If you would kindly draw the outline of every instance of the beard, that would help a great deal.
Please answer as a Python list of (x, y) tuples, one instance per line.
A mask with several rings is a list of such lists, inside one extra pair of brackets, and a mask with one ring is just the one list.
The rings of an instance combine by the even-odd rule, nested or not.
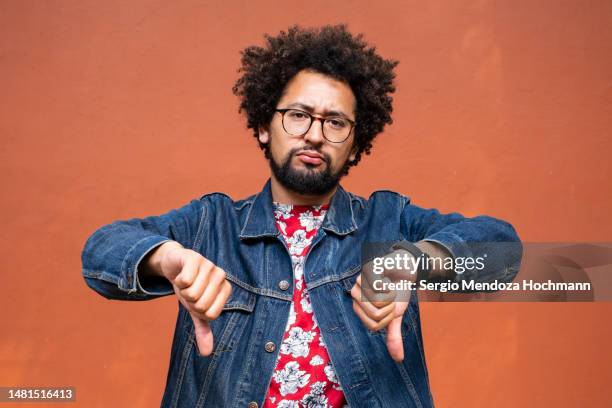
[[(331, 158), (326, 154), (315, 149), (299, 148), (293, 148), (286, 156), (282, 163), (277, 163), (271, 153), (269, 159), (270, 167), (274, 175), (281, 185), (294, 192), (307, 195), (323, 195), (333, 190), (338, 184), (349, 165), (347, 160), (338, 172), (333, 173), (331, 169)], [(322, 159), (326, 165), (324, 170), (318, 171), (314, 165), (305, 164), (306, 170), (295, 169), (291, 164), (291, 160), (298, 151), (303, 151), (310, 150), (315, 151), (323, 156)]]

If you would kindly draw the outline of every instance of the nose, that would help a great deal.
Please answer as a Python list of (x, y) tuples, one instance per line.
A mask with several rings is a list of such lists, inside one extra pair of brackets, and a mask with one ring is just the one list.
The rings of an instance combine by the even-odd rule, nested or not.
[(304, 136), (305, 140), (306, 140), (315, 145), (321, 144), (324, 142), (323, 131), (323, 119), (317, 118), (313, 118), (313, 121), (308, 131)]

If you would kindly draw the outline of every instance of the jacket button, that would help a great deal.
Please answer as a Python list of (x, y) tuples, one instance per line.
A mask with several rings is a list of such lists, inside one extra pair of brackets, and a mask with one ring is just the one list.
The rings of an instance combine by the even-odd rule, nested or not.
[(265, 350), (270, 353), (274, 352), (275, 350), (275, 344), (272, 342), (267, 342), (265, 345)]
[(252, 401), (252, 403), (251, 401), (248, 405), (248, 408), (258, 408), (258, 406), (257, 402)]
[(280, 289), (284, 291), (288, 289), (289, 287), (289, 282), (285, 280), (281, 280), (278, 285)]

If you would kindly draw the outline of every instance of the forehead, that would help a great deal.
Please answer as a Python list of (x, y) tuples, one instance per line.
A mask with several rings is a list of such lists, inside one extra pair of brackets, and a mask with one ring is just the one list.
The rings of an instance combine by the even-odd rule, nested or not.
[(354, 118), (355, 102), (355, 97), (349, 85), (343, 82), (326, 75), (317, 72), (302, 70), (289, 81), (279, 102), (279, 107), (284, 107), (290, 104), (301, 104), (313, 108), (314, 112), (322, 114), (329, 112), (339, 112)]

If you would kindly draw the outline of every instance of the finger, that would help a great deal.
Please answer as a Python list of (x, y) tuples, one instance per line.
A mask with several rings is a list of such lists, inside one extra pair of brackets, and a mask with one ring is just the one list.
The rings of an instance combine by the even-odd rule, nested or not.
[(200, 298), (195, 302), (194, 307), (197, 311), (201, 313), (205, 313), (211, 306), (220, 292), (223, 282), (225, 282), (225, 277), (226, 275), (222, 268), (214, 267), (215, 268), (211, 271), (209, 280), (204, 291)]
[(212, 271), (215, 267), (213, 263), (208, 260), (203, 258), (200, 263), (198, 268), (198, 272), (192, 284), (186, 288), (181, 290), (181, 295), (188, 301), (193, 303), (200, 299), (206, 288), (210, 276)]
[(351, 289), (351, 295), (364, 311), (366, 315), (375, 321), (379, 321), (383, 319), (388, 314), (393, 312), (395, 308), (395, 304), (392, 302), (372, 302), (364, 296), (362, 296), (361, 287), (356, 286)]
[(356, 284), (351, 288), (350, 293), (352, 298), (358, 301), (362, 301), (362, 293), (360, 283), (360, 278), (357, 278)]
[(373, 273), (369, 263), (362, 268), (362, 272), (358, 278), (361, 289), (364, 295), (371, 301), (379, 301), (384, 303), (381, 306), (394, 299), (393, 291), (389, 289), (385, 284), (391, 282), (385, 275)]
[(394, 317), (393, 313), (387, 314), (381, 321), (376, 321), (370, 318), (365, 312), (362, 307), (363, 304), (353, 301), (353, 309), (357, 315), (368, 329), (375, 331), (377, 331), (387, 326)]
[(382, 307), (376, 307), (373, 303), (368, 301), (358, 302), (363, 311), (365, 312), (368, 317), (377, 322), (382, 320), (390, 314), (394, 314), (395, 308), (395, 303), (391, 302)]
[(371, 303), (374, 307), (380, 308), (384, 307), (390, 304), (394, 299), (394, 297), (391, 293), (387, 294), (377, 294), (370, 291), (364, 291), (360, 284), (360, 278), (358, 278), (356, 284), (352, 287), (350, 292), (353, 299), (360, 302), (367, 302)]
[(226, 281), (222, 287), (219, 293), (210, 307), (204, 314), (207, 319), (212, 320), (216, 319), (220, 315), (227, 300), (232, 291), (231, 284)]
[[(206, 287), (202, 297), (207, 298), (214, 300), (219, 292), (226, 281), (226, 274), (224, 270), (218, 267), (215, 267), (210, 276), (210, 279)], [(210, 307), (210, 304), (207, 306)]]
[[(395, 297), (395, 293), (392, 291), (383, 292), (374, 290), (371, 287), (363, 286), (360, 288), (362, 292), (363, 300), (370, 302), (377, 307), (383, 307), (394, 301)], [(388, 282), (387, 278), (380, 278), (380, 282)]]
[(387, 331), (387, 341), (386, 339), (387, 348), (391, 357), (397, 362), (403, 361), (404, 357), (404, 353), (402, 336), (401, 329), (402, 320), (403, 316), (397, 316), (390, 322)]
[(174, 280), (174, 284), (180, 289), (184, 289), (192, 285), (198, 273), (200, 263), (197, 257), (193, 256), (185, 260), (185, 262), (181, 271)]
[(191, 315), (194, 325), (194, 332), (196, 340), (196, 343), (199, 353), (204, 356), (208, 356), (212, 353), (213, 349), (213, 334), (209, 324), (206, 320), (201, 319), (195, 316)]

